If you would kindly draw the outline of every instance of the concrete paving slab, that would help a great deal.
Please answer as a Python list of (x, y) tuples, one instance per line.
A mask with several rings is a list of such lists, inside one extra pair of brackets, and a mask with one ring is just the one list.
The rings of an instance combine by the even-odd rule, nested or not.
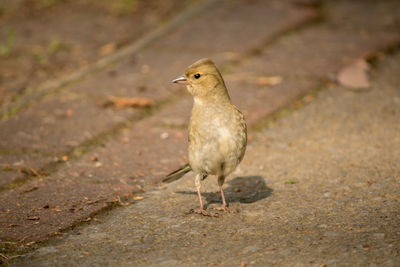
[(303, 22), (317, 18), (318, 14), (313, 8), (297, 6), (292, 4), (280, 1), (252, 1), (248, 2), (236, 1), (222, 2), (219, 5), (203, 15), (192, 20), (192, 22), (184, 25), (178, 30), (156, 44), (159, 49), (172, 49), (176, 51), (189, 50), (194, 52), (203, 51), (210, 53), (217, 52), (231, 54), (232, 58), (239, 53), (243, 53), (255, 48), (269, 40), (274, 36), (292, 28), (297, 25)]
[[(172, 86), (169, 81), (182, 72), (186, 66), (199, 58), (211, 53), (195, 53), (191, 47), (196, 43), (191, 39), (186, 39), (186, 45), (190, 52), (182, 53), (182, 51), (173, 53), (169, 51), (159, 52), (159, 44), (150, 48), (140, 56), (136, 56), (109, 70), (98, 73), (81, 82), (71, 89), (66, 90), (64, 94), (52, 96), (48, 99), (30, 107), (13, 118), (1, 123), (0, 128), (4, 128), (0, 136), (0, 145), (4, 148), (11, 147), (43, 151), (55, 154), (66, 153), (71, 147), (75, 147), (86, 140), (110, 128), (114, 125), (130, 116), (134, 111), (128, 110), (118, 111), (101, 109), (93, 102), (86, 98), (82, 98), (81, 94), (92, 96), (96, 100), (102, 100), (110, 96), (122, 96), (150, 97), (157, 102), (171, 95), (177, 87)], [(286, 30), (289, 25), (294, 26), (315, 17), (316, 13), (309, 10), (305, 11), (301, 8), (284, 6), (286, 8), (279, 7), (279, 11), (286, 12), (284, 16), (279, 15), (280, 21), (272, 27), (273, 31), (266, 31), (264, 26), (262, 34), (256, 34), (266, 40), (271, 37), (277, 32)], [(262, 44), (261, 40), (255, 39), (254, 43), (249, 43), (236, 49), (237, 53), (250, 50)], [(258, 10), (257, 5), (250, 5), (244, 16), (250, 16), (251, 11)], [(246, 21), (253, 32), (258, 21)], [(175, 34), (185, 35), (185, 28), (181, 27)], [(79, 128), (85, 133), (76, 131), (72, 124), (80, 124)], [(259, 14), (252, 17), (262, 19), (266, 16)], [(232, 40), (225, 40), (223, 47), (230, 44)], [(92, 108), (84, 113), (80, 108)], [(51, 112), (61, 113), (61, 119)], [(229, 15), (223, 8), (218, 12), (224, 12)], [(178, 38), (171, 35), (172, 40)], [(69, 94), (76, 91), (77, 95)], [(293, 12), (299, 16), (293, 17)], [(218, 23), (225, 23), (223, 20)], [(193, 25), (189, 27), (197, 28)], [(225, 48), (219, 52), (224, 52)]]
[(397, 47), (400, 42), (400, 36), (395, 26), (394, 14), (398, 8), (394, 1), (380, 1), (375, 7), (378, 12), (363, 12), (359, 11), (368, 9), (368, 5), (361, 1), (324, 1), (320, 11), (324, 14), (323, 21), (319, 24), (281, 38), (272, 44), (253, 60), (240, 66), (236, 71), (254, 75), (281, 76), (285, 79), (290, 78), (298, 79), (317, 78), (332, 78), (339, 69), (357, 59), (370, 56), (389, 47)]
[[(7, 113), (7, 106), (17, 104), (21, 97), (27, 100), (46, 86), (42, 83), (50, 79), (64, 78), (78, 69), (92, 64), (101, 58), (103, 59), (122, 47), (126, 48), (131, 43), (141, 39), (150, 32), (154, 31), (176, 14), (189, 6), (200, 5), (202, 1), (173, 1), (153, 1), (149, 3), (106, 3), (82, 1), (67, 2), (29, 3), (18, 1), (6, 1), (2, 6), (2, 25), (0, 32), (3, 41), (11, 37), (12, 42), (11, 48), (2, 59), (0, 66), (2, 85), (0, 89), (0, 114)], [(23, 104), (23, 100), (18, 104)]]
[[(183, 213), (197, 205), (191, 181), (175, 185), (167, 198), (160, 190), (149, 194), (158, 204), (147, 199), (135, 208), (130, 207), (122, 221), (135, 219), (136, 225), (123, 225), (135, 231), (126, 235), (119, 227), (109, 236), (109, 225), (103, 228), (104, 235), (95, 240), (90, 238), (70, 246), (78, 249), (83, 243), (95, 248), (95, 242), (106, 239), (105, 244), (123, 244), (111, 252), (128, 264), (149, 265), (170, 264), (191, 265), (195, 262), (237, 264), (242, 260), (249, 264), (258, 264), (257, 259), (266, 253), (276, 257), (266, 258), (260, 264), (286, 263), (287, 259), (306, 264), (330, 264), (349, 260), (347, 256), (316, 261), (315, 251), (328, 255), (329, 249), (337, 253), (343, 250), (356, 253), (364, 262), (372, 257), (379, 263), (391, 263), (390, 255), (380, 252), (389, 250), (394, 256), (393, 239), (384, 239), (396, 229), (395, 198), (398, 188), (394, 182), (398, 174), (392, 159), (398, 157), (397, 152), (388, 152), (388, 148), (397, 146), (397, 138), (391, 130), (387, 133), (379, 128), (382, 124), (397, 125), (396, 93), (387, 89), (383, 95), (377, 95), (370, 91), (364, 92), (371, 98), (361, 98), (357, 93), (336, 88), (328, 91), (334, 99), (321, 97), (316, 101), (339, 104), (328, 106), (325, 114), (317, 104), (314, 117), (307, 111), (297, 125), (297, 118), (277, 130), (276, 135), (250, 133), (249, 151), (227, 190), (229, 198), (238, 209), (243, 209), (243, 203), (248, 203), (250, 212), (239, 215), (245, 223), (225, 235), (226, 223), (215, 224)], [(166, 98), (170, 100), (151, 116), (116, 135), (109, 142), (74, 161), (68, 161), (46, 180), (33, 182), (23, 186), (34, 199), (40, 199), (46, 190), (33, 189), (36, 183), (47, 183), (55, 202), (69, 207), (69, 199), (79, 199), (93, 191), (115, 195), (114, 188), (119, 186), (128, 188), (127, 194), (141, 190), (147, 184), (157, 182), (169, 171), (185, 162), (186, 146), (185, 127), (192, 101), (181, 88), (163, 84), (180, 74), (198, 56), (210, 53), (225, 70), (233, 101), (244, 111), (251, 125), (266, 115), (318, 86), (331, 72), (335, 72), (351, 59), (367, 55), (397, 43), (393, 19), (386, 19), (385, 23), (371, 23), (370, 16), (359, 12), (347, 13), (346, 5), (351, 5), (353, 11), (365, 7), (347, 1), (329, 2), (324, 6), (329, 13), (320, 25), (291, 33), (276, 40), (276, 33), (283, 34), (288, 28), (313, 19), (316, 13), (295, 5), (271, 1), (267, 8), (280, 12), (288, 7), (290, 16), (276, 25), (268, 24), (264, 38), (254, 37), (260, 43), (248, 45), (231, 44), (231, 37), (222, 37), (217, 40), (228, 40), (226, 48), (243, 52), (238, 65), (229, 64), (238, 58), (236, 52), (214, 49), (204, 50), (187, 42), (188, 46), (181, 49), (176, 42), (186, 31), (172, 33), (165, 46), (149, 46), (142, 54), (130, 57), (123, 62), (83, 81), (62, 94), (70, 101), (63, 103), (50, 96), (48, 104), (56, 109), (61, 106), (67, 116), (72, 113), (67, 108), (77, 102), (78, 117), (72, 119), (47, 116), (30, 121), (28, 114), (23, 125), (33, 125), (38, 140), (25, 140), (21, 149), (30, 146), (36, 149), (41, 138), (50, 144), (45, 152), (60, 153), (66, 150), (65, 144), (57, 145), (62, 136), (78, 138), (72, 147), (93, 137), (78, 134), (93, 126), (99, 134), (136, 113), (129, 110), (101, 109), (95, 102), (109, 95), (149, 96), (161, 102)], [(29, 237), (38, 240), (47, 238), (55, 228), (50, 227), (34, 228), (34, 223), (30, 228), (16, 227), (10, 239), (21, 237), (30, 229)], [(100, 251), (83, 253), (84, 263), (90, 265), (101, 261), (115, 264), (101, 248)], [(219, 201), (214, 181), (209, 178), (211, 184), (206, 186), (204, 195), (211, 206)], [(189, 223), (182, 233), (171, 236), (161, 228), (170, 224), (174, 225), (184, 221)], [(225, 251), (215, 239), (203, 240), (201, 236), (209, 232), (223, 240), (232, 241), (233, 250)], [(99, 204), (95, 209), (84, 210), (73, 220), (67, 220), (64, 229), (105, 207)], [(194, 247), (184, 255), (176, 254), (173, 250), (167, 251), (167, 257), (161, 257), (159, 253), (170, 247), (177, 249), (183, 245)], [(372, 232), (368, 219), (376, 220), (378, 215), (388, 219)], [(273, 86), (267, 86), (258, 79), (272, 77), (280, 77), (282, 81)], [(191, 241), (209, 246), (209, 259), (200, 257), (200, 249)], [(379, 5), (380, 14), (394, 14), (396, 5)], [(18, 189), (7, 193), (4, 203), (11, 203), (19, 196)], [(254, 6), (245, 8), (246, 19), (252, 11), (261, 15), (256, 9), (265, 2), (255, 2)], [(58, 250), (44, 248), (36, 255), (53, 257)], [(359, 195), (368, 196), (368, 183), (377, 188), (377, 193), (359, 201)], [(348, 234), (341, 226), (341, 218), (357, 232)], [(16, 210), (22, 214), (28, 214), (33, 208), (28, 205), (23, 205)], [(394, 60), (393, 68), (379, 74), (389, 79), (397, 65)], [(365, 128), (376, 146), (370, 147), (368, 136), (358, 136)], [(208, 33), (199, 25), (199, 18), (192, 23), (205, 37)], [(279, 141), (286, 128), (291, 142)], [(387, 134), (390, 140), (382, 146), (376, 143)], [(368, 243), (358, 234), (366, 231), (372, 242)], [(55, 211), (53, 220), (60, 221), (65, 214)], [(129, 245), (135, 245), (134, 254), (124, 254)], [(226, 20), (232, 21), (232, 15), (218, 9)], [(365, 103), (372, 105), (371, 113), (362, 112)], [(229, 224), (239, 224), (235, 217), (226, 216)], [(329, 247), (333, 243), (343, 240), (340, 249)], [(226, 10), (240, 12), (236, 2)], [(71, 133), (62, 128), (64, 124), (79, 131)], [(139, 242), (134, 244), (121, 240), (127, 236)], [(240, 245), (247, 240), (255, 241), (241, 250)], [(303, 234), (310, 236), (312, 243), (304, 243)], [(307, 134), (314, 139), (314, 134), (321, 133), (316, 142), (308, 139)], [(243, 47), (254, 54), (260, 55), (253, 57), (242, 51)], [(288, 257), (295, 254), (305, 255), (305, 259)], [(261, 21), (250, 17), (246, 25)], [(155, 227), (155, 231), (146, 234), (147, 227)], [(6, 138), (12, 138), (16, 131), (9, 131)], [(365, 124), (370, 117), (375, 118), (370, 126)], [(80, 255), (64, 254), (74, 260)], [(272, 230), (282, 236), (275, 236), (266, 230)], [(363, 249), (349, 250), (349, 245)], [(42, 111), (31, 106), (33, 113)], [(265, 41), (276, 41), (264, 47)], [(357, 114), (357, 120), (351, 120), (353, 113)], [(299, 235), (288, 235), (295, 229)], [(338, 106), (344, 113), (334, 112)], [(360, 99), (360, 106), (351, 106)], [(192, 218), (199, 224), (190, 225)], [(346, 19), (349, 15), (361, 17), (356, 18)], [(333, 231), (320, 232), (327, 227)], [(326, 243), (318, 241), (327, 236)], [(50, 123), (53, 127), (46, 128), (45, 123)], [(363, 177), (372, 177), (365, 183)], [(372, 250), (370, 255), (360, 254)], [(143, 89), (142, 84), (152, 84)], [(295, 141), (297, 149), (291, 150)], [(189, 29), (185, 23), (181, 29)], [(55, 129), (54, 135), (47, 129)], [(362, 167), (374, 163), (374, 167)], [(38, 221), (34, 215), (30, 221)], [(236, 234), (237, 240), (229, 239)], [(315, 120), (318, 126), (311, 127)], [(320, 143), (329, 145), (326, 149)], [(137, 232), (145, 233), (142, 237)]]
[[(110, 96), (131, 96), (150, 97), (157, 102), (162, 101), (174, 94), (179, 97), (182, 91), (179, 87), (173, 86), (168, 82), (182, 73), (187, 66), (200, 57), (213, 56), (218, 64), (225, 64), (232, 59), (223, 49), (212, 53), (206, 51), (194, 52), (192, 48), (185, 51), (172, 52), (167, 49), (160, 49), (157, 45), (149, 47), (140, 54), (131, 57), (109, 69), (97, 73), (58, 94), (52, 95), (9, 119), (2, 122), (0, 138), (2, 147), (23, 150), (39, 151), (46, 154), (61, 157), (84, 142), (109, 129), (140, 112), (131, 109), (125, 110), (105, 109), (99, 106), (98, 102)], [(62, 202), (65, 196), (70, 195), (71, 199), (80, 198), (92, 190), (86, 186), (82, 186), (82, 182), (99, 183), (131, 184), (132, 188), (142, 189), (144, 184), (158, 182), (164, 174), (184, 163), (186, 159), (186, 137), (182, 128), (174, 129), (164, 125), (157, 127), (153, 126), (165, 122), (160, 115), (133, 127), (132, 133), (109, 143), (75, 162), (66, 161), (61, 167), (61, 171), (51, 176), (55, 184), (69, 184), (54, 192), (55, 203)], [(279, 12), (284, 12), (285, 16), (277, 25), (269, 26), (272, 31), (263, 31), (254, 42), (239, 47), (234, 51), (241, 52), (264, 45), (261, 41), (273, 38), (275, 34), (314, 18), (317, 14), (311, 10), (285, 6), (290, 9), (285, 14), (285, 8), (279, 8)], [(54, 232), (54, 228), (43, 225), (39, 228), (25, 226), (33, 231), (26, 237), (37, 240), (45, 239)], [(12, 232), (6, 233), (2, 238), (21, 240), (27, 228), (15, 227)], [(84, 211), (72, 220), (66, 221), (63, 229), (88, 215), (101, 209), (101, 206), (93, 210)], [(18, 193), (16, 189), (2, 196), (11, 204)], [(22, 214), (30, 211), (30, 205), (22, 205), (18, 208)], [(65, 214), (54, 213), (59, 221)], [(73, 186), (81, 187), (82, 191), (70, 190)], [(195, 43), (188, 39), (187, 44), (188, 48)], [(25, 186), (35, 188), (35, 181)], [(231, 40), (220, 39), (228, 46)], [(178, 109), (172, 111), (172, 115), (176, 116)], [(258, 21), (248, 21), (249, 26)], [(246, 16), (256, 7), (252, 6)], [(183, 34), (179, 29), (174, 34)], [(185, 109), (191, 105), (182, 105)], [(41, 198), (34, 194), (32, 198)]]
[(79, 161), (73, 161), (67, 166), (62, 167), (54, 176), (62, 180), (71, 179), (88, 181), (98, 183), (110, 182), (126, 184), (139, 184), (142, 186), (157, 182), (167, 173), (174, 169), (186, 163), (187, 137), (184, 129), (172, 129), (155, 127), (146, 121), (137, 124), (129, 131), (125, 131), (121, 136), (99, 148), (81, 157)]
[(51, 180), (42, 180), (33, 182), (23, 186), (16, 190), (10, 191), (0, 196), (1, 205), (0, 214), (0, 226), (2, 230), (0, 236), (1, 241), (10, 240), (20, 242), (42, 241), (51, 236), (58, 234), (62, 231), (68, 229), (84, 220), (91, 220), (90, 216), (101, 210), (111, 206), (120, 204), (120, 201), (126, 200), (135, 190), (133, 186), (123, 185), (73, 183), (55, 181)]
[[(146, 193), (143, 200), (126, 208), (111, 211), (100, 218), (101, 222), (82, 227), (15, 261), (12, 265), (25, 266), (29, 265), (46, 266), (56, 264), (90, 266), (98, 264), (148, 266), (202, 266), (207, 265), (230, 266), (239, 265), (254, 266), (277, 265), (283, 266), (336, 265), (362, 266), (371, 264), (389, 266), (396, 266), (400, 263), (398, 198), (400, 173), (397, 162), (400, 149), (399, 122), (400, 106), (399, 76), (394, 74), (400, 71), (400, 54), (380, 62), (374, 77), (371, 90), (361, 93), (334, 86), (322, 91), (315, 100), (303, 108), (278, 121), (270, 127), (260, 132), (248, 149), (244, 163), (227, 181), (226, 194), (232, 208), (240, 213), (223, 213), (218, 218), (206, 217), (188, 212), (198, 206), (192, 175), (188, 175), (179, 181)], [(203, 184), (203, 194), (209, 209), (221, 204), (215, 177), (210, 176)]]
[(50, 97), (30, 107), (26, 110), (10, 118), (9, 120), (0, 122), (0, 147), (7, 150), (11, 149), (37, 151), (51, 155), (58, 156), (69, 151), (83, 142), (90, 139), (123, 121), (128, 117), (133, 115), (136, 110), (132, 109), (124, 109), (120, 110), (103, 108), (93, 100), (87, 98), (83, 98), (79, 95), (65, 92), (56, 96)]
[(14, 154), (10, 153), (8, 154), (0, 154), (0, 191), (3, 190), (8, 189), (9, 184), (15, 182), (26, 179), (26, 177), (37, 176), (45, 176), (49, 174), (41, 167), (47, 164), (56, 160), (50, 156), (34, 154), (35, 153), (28, 154), (24, 154), (16, 153)]

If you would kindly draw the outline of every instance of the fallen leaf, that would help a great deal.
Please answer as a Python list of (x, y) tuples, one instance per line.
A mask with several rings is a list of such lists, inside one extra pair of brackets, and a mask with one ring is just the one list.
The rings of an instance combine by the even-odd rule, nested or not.
[(65, 112), (65, 115), (69, 117), (73, 115), (73, 111), (71, 109), (67, 109)]
[(370, 85), (367, 73), (370, 68), (368, 63), (363, 59), (360, 59), (356, 61), (345, 67), (341, 70), (339, 72), (337, 76), (337, 80), (339, 84), (344, 86), (358, 89), (362, 89), (369, 88)]
[(135, 200), (141, 200), (145, 198), (141, 196), (140, 196), (136, 196), (132, 198)]
[(303, 97), (303, 101), (307, 103), (309, 103), (315, 98), (311, 95), (307, 95)]
[(163, 132), (160, 136), (161, 140), (162, 138), (163, 140), (168, 138), (169, 136), (168, 132)]
[(109, 43), (105, 45), (104, 44), (101, 48), (100, 46), (99, 53), (100, 55), (105, 56), (111, 54), (115, 51), (116, 47), (116, 44), (114, 43)]
[(36, 186), (34, 186), (30, 188), (19, 193), (21, 194), (31, 192), (38, 189), (38, 187)]
[(262, 77), (258, 77), (257, 80), (257, 85), (262, 86), (269, 86), (276, 85), (282, 83), (283, 79), (281, 76), (264, 76)]
[(3, 165), (2, 171), (15, 171), (18, 169), (11, 167), (11, 165), (7, 163)]
[(80, 67), (85, 68), (89, 65), (89, 62), (87, 60), (83, 60), (79, 62)]
[(21, 173), (27, 175), (27, 176), (31, 176), (34, 177), (39, 176), (38, 172), (35, 169), (26, 167), (22, 167), (20, 170)]
[(21, 167), (19, 170), (19, 172), (26, 175), (27, 176), (33, 177), (42, 176), (48, 176), (49, 174), (49, 173), (39, 168), (40, 169), (35, 169), (27, 167)]
[(24, 164), (24, 160), (20, 160), (22, 161), (15, 162), (14, 161), (13, 166), (20, 166)]
[(127, 98), (129, 97), (124, 98), (124, 97), (119, 98), (115, 97), (112, 97), (103, 103), (104, 108), (105, 107), (114, 106), (117, 108), (138, 107), (142, 108), (151, 106), (155, 103), (152, 99), (136, 97)]
[(150, 70), (150, 66), (146, 65), (142, 65), (141, 68), (141, 73), (143, 74), (147, 74)]
[(41, 219), (37, 216), (31, 216), (26, 219), (30, 220), (39, 220)]

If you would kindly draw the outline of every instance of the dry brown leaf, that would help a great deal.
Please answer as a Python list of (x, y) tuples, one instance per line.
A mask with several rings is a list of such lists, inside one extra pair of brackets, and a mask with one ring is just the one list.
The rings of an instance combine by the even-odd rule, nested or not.
[(73, 113), (72, 109), (68, 109), (65, 111), (65, 115), (69, 117), (73, 115)]
[(141, 73), (143, 74), (147, 74), (150, 70), (150, 66), (148, 65), (142, 65), (141, 68)]
[(19, 172), (27, 176), (32, 177), (44, 176), (48, 176), (49, 174), (48, 172), (39, 168), (40, 169), (35, 169), (28, 167), (21, 167), (19, 170)]
[(117, 108), (138, 107), (142, 108), (151, 106), (155, 103), (152, 99), (136, 97), (123, 97), (119, 98), (115, 97), (112, 97), (104, 103), (103, 102), (103, 107), (114, 106)]
[(19, 193), (19, 194), (28, 193), (36, 190), (39, 188), (36, 186), (34, 186), (30, 188)]
[(3, 165), (2, 171), (14, 171), (18, 170), (18, 169), (11, 167), (11, 165), (7, 163)]
[(95, 155), (91, 156), (90, 160), (91, 158), (91, 161), (95, 162), (98, 161), (98, 155), (97, 154), (93, 154)]
[(34, 177), (39, 176), (39, 175), (38, 171), (32, 168), (26, 167), (21, 167), (19, 171), (21, 171), (19, 172), (28, 176)]
[(111, 54), (115, 51), (116, 47), (116, 44), (114, 43), (109, 43), (105, 45), (104, 44), (101, 48), (100, 46), (99, 53), (100, 55), (105, 56)]
[(283, 79), (281, 76), (264, 76), (262, 77), (258, 77), (257, 80), (257, 85), (262, 86), (269, 86), (276, 85), (282, 83)]
[(363, 59), (360, 59), (345, 67), (338, 73), (337, 78), (338, 83), (344, 86), (354, 88), (367, 88), (370, 86), (368, 77), (367, 73), (370, 67), (369, 66), (367, 62)]

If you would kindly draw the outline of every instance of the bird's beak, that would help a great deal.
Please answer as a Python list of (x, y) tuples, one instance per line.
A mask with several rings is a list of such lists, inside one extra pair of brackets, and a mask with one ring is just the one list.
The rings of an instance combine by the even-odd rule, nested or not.
[(185, 84), (187, 83), (187, 79), (183, 76), (182, 76), (178, 78), (177, 78), (172, 81), (174, 83), (180, 83)]

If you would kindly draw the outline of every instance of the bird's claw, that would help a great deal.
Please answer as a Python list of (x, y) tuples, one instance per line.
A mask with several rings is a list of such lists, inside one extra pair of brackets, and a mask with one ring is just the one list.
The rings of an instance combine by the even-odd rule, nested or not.
[(192, 209), (188, 212), (189, 214), (194, 213), (199, 214), (204, 216), (213, 217), (218, 217), (219, 215), (219, 214), (215, 212), (211, 212), (204, 209)]
[(214, 208), (215, 210), (222, 211), (229, 213), (238, 213), (240, 212), (236, 209), (231, 209), (226, 206), (220, 206), (222, 207), (218, 207)]

